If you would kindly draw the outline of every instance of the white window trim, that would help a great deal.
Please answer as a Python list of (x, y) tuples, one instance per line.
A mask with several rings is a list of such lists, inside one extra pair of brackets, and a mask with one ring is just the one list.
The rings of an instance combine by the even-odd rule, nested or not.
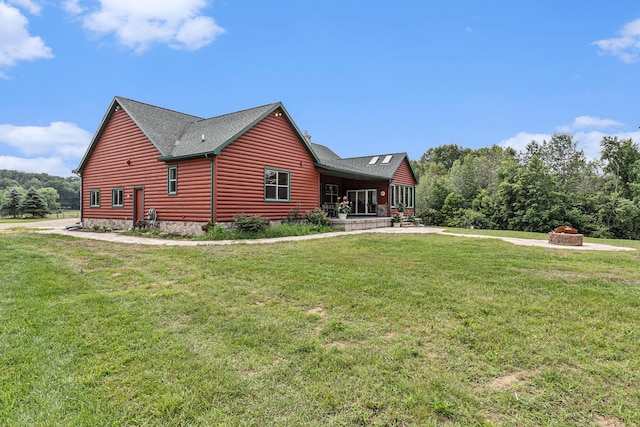
[(89, 190), (89, 207), (100, 207), (100, 190), (98, 189), (92, 189), (94, 190)]
[[(265, 168), (264, 171), (263, 186), (264, 184), (264, 202), (290, 202), (291, 196), (291, 172), (287, 170), (283, 170), (274, 168)], [(276, 184), (267, 184), (266, 180), (268, 172), (276, 172)], [(285, 187), (287, 188), (287, 199), (282, 199), (278, 198), (279, 189)], [(286, 186), (279, 184), (279, 175), (283, 173), (287, 174), (287, 184)], [(267, 187), (275, 187), (275, 198), (267, 198)]]

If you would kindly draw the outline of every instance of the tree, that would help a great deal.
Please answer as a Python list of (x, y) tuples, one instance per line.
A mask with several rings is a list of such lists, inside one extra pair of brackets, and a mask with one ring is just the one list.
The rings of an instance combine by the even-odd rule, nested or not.
[(59, 195), (56, 189), (51, 187), (45, 187), (37, 190), (40, 195), (45, 202), (49, 210), (52, 211), (58, 210), (60, 206), (57, 202)]
[(25, 196), (20, 204), (20, 210), (23, 214), (30, 215), (34, 218), (40, 218), (45, 216), (50, 213), (49, 209), (47, 207), (46, 203), (35, 188), (31, 187), (27, 192)]
[(600, 144), (602, 148), (601, 158), (605, 163), (604, 170), (611, 178), (610, 182), (612, 191), (619, 194), (623, 197), (629, 199), (633, 199), (632, 190), (632, 183), (637, 182), (640, 177), (639, 175), (640, 153), (636, 144), (630, 139), (624, 140), (620, 140), (616, 137), (604, 136)]
[(448, 144), (428, 149), (422, 156), (420, 160), (422, 162), (431, 162), (444, 165), (447, 171), (450, 169), (455, 161), (462, 158), (466, 155), (472, 152), (472, 150), (468, 148), (463, 148), (455, 144)]
[(1, 207), (1, 214), (4, 216), (11, 216), (17, 218), (21, 213), (20, 207), (21, 201), (22, 196), (18, 187), (14, 187), (9, 190), (5, 203)]

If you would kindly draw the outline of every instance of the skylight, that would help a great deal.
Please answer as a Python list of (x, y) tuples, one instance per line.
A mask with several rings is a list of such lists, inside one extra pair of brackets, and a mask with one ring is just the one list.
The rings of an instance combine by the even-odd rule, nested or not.
[(379, 156), (374, 156), (374, 158), (373, 156), (368, 164), (369, 165), (375, 165), (379, 159)]
[(388, 155), (383, 159), (382, 164), (388, 164), (391, 160), (393, 156), (392, 155)]

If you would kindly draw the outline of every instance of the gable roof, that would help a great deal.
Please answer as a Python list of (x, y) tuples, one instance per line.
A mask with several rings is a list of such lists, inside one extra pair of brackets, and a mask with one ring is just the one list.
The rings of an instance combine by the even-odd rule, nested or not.
[[(317, 165), (333, 172), (342, 173), (347, 177), (350, 175), (357, 175), (388, 180), (392, 180), (396, 172), (406, 158), (411, 174), (417, 183), (416, 175), (409, 161), (407, 153), (396, 153), (347, 158), (341, 158), (326, 146), (314, 143), (310, 144), (320, 160)], [(376, 157), (378, 158), (376, 162), (372, 164), (372, 160)], [(382, 162), (387, 158), (389, 158), (387, 163)]]
[(300, 141), (314, 160), (318, 161), (316, 154), (295, 124), (281, 102), (273, 103), (237, 112), (206, 119), (116, 96), (107, 111), (96, 134), (92, 140), (79, 166), (74, 172), (81, 172), (84, 168), (97, 143), (104, 131), (109, 120), (117, 108), (123, 108), (128, 115), (151, 142), (160, 154), (159, 161), (167, 161), (209, 155), (219, 155), (222, 149), (231, 143), (275, 110), (280, 109)]
[(170, 155), (175, 146), (175, 143), (186, 130), (194, 123), (203, 119), (199, 117), (181, 113), (163, 108), (120, 97), (115, 97), (113, 101), (123, 108), (140, 129), (147, 137), (163, 156)]

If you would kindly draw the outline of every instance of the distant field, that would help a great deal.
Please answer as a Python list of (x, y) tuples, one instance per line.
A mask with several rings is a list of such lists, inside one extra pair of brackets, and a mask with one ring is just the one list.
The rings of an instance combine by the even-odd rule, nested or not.
[(0, 217), (0, 223), (19, 223), (39, 221), (45, 221), (53, 219), (76, 218), (80, 217), (80, 210), (66, 210), (59, 212), (53, 213), (44, 218), (32, 218), (28, 217), (20, 218)]
[[(265, 245), (206, 246), (187, 248), (132, 246), (23, 232), (0, 232), (0, 425), (76, 425), (371, 426), (493, 426), (501, 425), (640, 426), (640, 254), (636, 252), (591, 252), (517, 246), (493, 239), (465, 239), (442, 235), (363, 235)], [(625, 246), (639, 247), (639, 242), (622, 241)]]

